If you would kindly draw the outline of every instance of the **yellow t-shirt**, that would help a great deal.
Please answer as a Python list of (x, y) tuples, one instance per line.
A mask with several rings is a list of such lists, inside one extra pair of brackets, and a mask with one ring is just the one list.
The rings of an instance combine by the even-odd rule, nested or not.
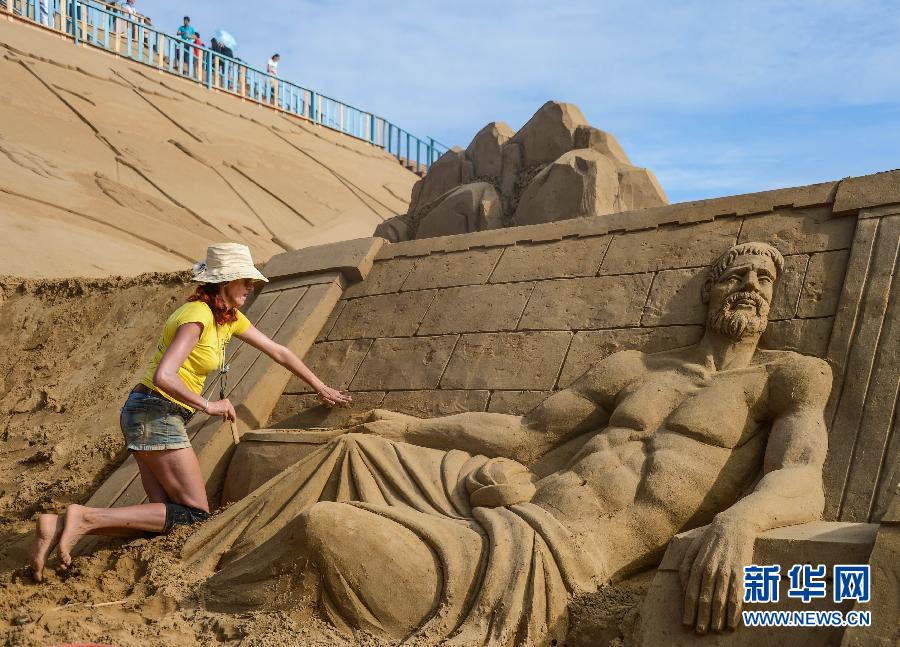
[(250, 327), (250, 322), (241, 312), (236, 310), (237, 321), (220, 326), (215, 325), (213, 314), (209, 306), (199, 300), (186, 303), (173, 312), (167, 320), (151, 364), (141, 383), (154, 390), (173, 402), (193, 412), (194, 408), (182, 403), (153, 386), (153, 378), (163, 355), (171, 343), (179, 327), (185, 323), (198, 322), (204, 326), (198, 342), (179, 369), (178, 374), (187, 387), (198, 394), (202, 392), (207, 375), (218, 371), (222, 364), (226, 345), (233, 335), (242, 333)]

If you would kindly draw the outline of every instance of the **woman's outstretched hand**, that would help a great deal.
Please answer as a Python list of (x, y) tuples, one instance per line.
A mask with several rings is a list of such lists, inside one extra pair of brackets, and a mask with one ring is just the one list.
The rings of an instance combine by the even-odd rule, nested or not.
[(338, 406), (347, 407), (351, 406), (352, 398), (348, 393), (340, 391), (324, 385), (316, 391), (318, 398), (328, 407)]
[(206, 413), (211, 416), (221, 416), (230, 421), (236, 421), (236, 411), (228, 398), (220, 400), (210, 402), (206, 409)]

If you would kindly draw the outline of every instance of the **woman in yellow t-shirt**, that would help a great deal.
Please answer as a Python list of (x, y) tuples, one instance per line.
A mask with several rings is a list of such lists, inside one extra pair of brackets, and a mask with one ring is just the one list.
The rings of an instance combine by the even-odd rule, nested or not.
[(121, 411), (120, 423), (127, 447), (136, 460), (149, 503), (109, 509), (70, 505), (64, 515), (43, 514), (39, 516), (31, 558), (32, 571), (36, 580), (41, 581), (44, 563), (54, 544), (58, 543), (60, 558), (65, 566), (71, 562), (70, 551), (79, 537), (85, 534), (130, 534), (145, 531), (165, 533), (175, 525), (202, 521), (210, 515), (204, 482), (198, 460), (186, 432), (185, 424), (196, 411), (233, 421), (237, 418), (232, 403), (226, 398), (212, 401), (201, 396), (207, 375), (224, 370), (225, 347), (233, 335), (261, 351), (308, 383), (327, 406), (350, 406), (351, 396), (327, 386), (289, 349), (273, 341), (253, 326), (238, 308), (244, 304), (256, 281), (268, 281), (254, 266), (248, 248), (238, 243), (222, 243), (208, 247), (207, 261), (195, 264), (193, 279), (200, 283), (194, 294), (167, 319), (150, 366), (140, 383), (132, 390)]

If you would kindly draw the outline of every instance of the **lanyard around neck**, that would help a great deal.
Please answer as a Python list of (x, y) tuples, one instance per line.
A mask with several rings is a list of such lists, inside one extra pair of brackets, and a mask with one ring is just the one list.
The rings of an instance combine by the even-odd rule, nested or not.
[(215, 313), (213, 313), (213, 323), (216, 335), (216, 346), (220, 361), (219, 364), (220, 390), (220, 399), (225, 399), (225, 394), (227, 386), (227, 375), (231, 366), (225, 363), (225, 349), (221, 341), (219, 331), (219, 327), (215, 320)]

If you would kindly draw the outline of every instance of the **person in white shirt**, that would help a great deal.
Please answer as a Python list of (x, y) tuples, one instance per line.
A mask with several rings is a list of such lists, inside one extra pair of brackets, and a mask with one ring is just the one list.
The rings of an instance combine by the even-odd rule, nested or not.
[(274, 76), (277, 76), (277, 71), (278, 65), (280, 58), (280, 54), (276, 53), (268, 60), (267, 65), (267, 73)]
[[(280, 54), (274, 53), (267, 63), (267, 73), (272, 76), (277, 76), (278, 63), (280, 59)], [(275, 98), (277, 83), (278, 82), (271, 78), (266, 81), (268, 89), (269, 101), (274, 102)]]
[(126, 0), (123, 4), (121, 9), (123, 13), (129, 14), (133, 19), (137, 14), (135, 4), (135, 0)]

